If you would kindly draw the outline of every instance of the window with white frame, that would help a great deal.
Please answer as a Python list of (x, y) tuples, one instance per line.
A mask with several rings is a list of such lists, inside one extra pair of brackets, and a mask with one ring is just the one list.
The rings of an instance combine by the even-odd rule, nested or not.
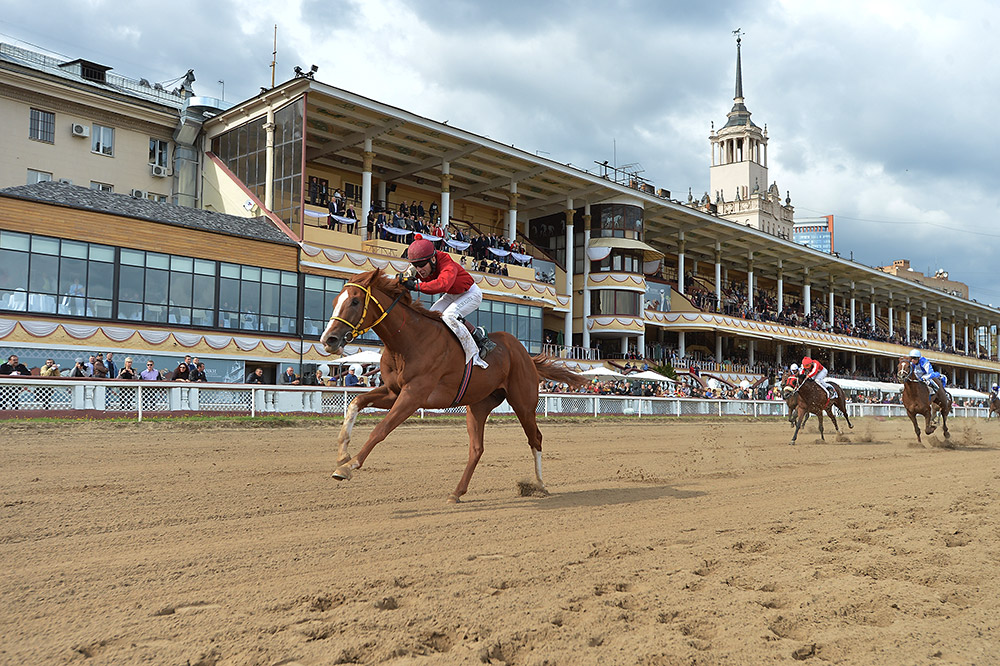
[(29, 133), (29, 139), (50, 143), (54, 143), (55, 121), (55, 114), (47, 111), (31, 108), (30, 110)]
[(29, 185), (41, 182), (52, 181), (52, 173), (30, 169), (27, 169), (27, 184)]
[(167, 167), (169, 158), (169, 145), (167, 141), (160, 140), (151, 138), (149, 144), (149, 164)]
[(99, 182), (95, 181), (90, 181), (90, 189), (105, 192), (113, 192), (114, 190), (113, 185)]
[(167, 196), (162, 194), (152, 193), (154, 192), (147, 192), (147, 199), (155, 202), (162, 203), (167, 203)]
[(114, 129), (112, 128), (94, 124), (92, 127), (92, 152), (109, 156), (113, 156), (114, 152)]

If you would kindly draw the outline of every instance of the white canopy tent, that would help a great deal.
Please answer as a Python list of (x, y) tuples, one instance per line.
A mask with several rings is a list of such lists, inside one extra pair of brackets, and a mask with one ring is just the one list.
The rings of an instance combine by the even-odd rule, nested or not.
[(655, 372), (651, 370), (648, 370), (634, 374), (627, 375), (628, 380), (629, 379), (649, 380), (674, 383), (677, 381), (668, 377)]
[[(897, 383), (892, 383), (858, 380), (847, 378), (842, 378), (830, 377), (829, 379), (833, 381), (845, 389), (867, 391), (879, 391), (885, 393), (900, 393), (902, 389), (902, 385)], [(966, 398), (980, 400), (989, 398), (987, 394), (980, 392), (967, 389), (948, 387), (947, 390), (954, 398)]]
[(602, 367), (595, 367), (580, 373), (581, 375), (592, 377), (616, 377), (623, 378), (627, 375)]
[(356, 364), (366, 365), (370, 364), (379, 363), (381, 359), (381, 352), (365, 350), (349, 355), (327, 361), (327, 363), (333, 365)]

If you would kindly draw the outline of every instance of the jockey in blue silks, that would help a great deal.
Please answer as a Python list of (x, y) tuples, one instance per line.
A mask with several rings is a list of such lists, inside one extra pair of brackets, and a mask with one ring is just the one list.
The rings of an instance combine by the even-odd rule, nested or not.
[(940, 379), (942, 389), (947, 385), (947, 377), (943, 374), (934, 370), (929, 360), (923, 356), (919, 349), (914, 349), (909, 353), (911, 366), (916, 377), (926, 383), (930, 388), (932, 393), (937, 393), (939, 387), (932, 380), (936, 378)]

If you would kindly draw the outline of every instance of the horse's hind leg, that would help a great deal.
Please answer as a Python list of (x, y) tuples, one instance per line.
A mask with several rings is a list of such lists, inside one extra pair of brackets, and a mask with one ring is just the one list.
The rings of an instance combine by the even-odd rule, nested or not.
[(541, 450), (542, 436), (537, 424), (536, 410), (537, 406), (537, 395), (533, 398), (512, 400), (508, 395), (508, 401), (511, 405), (528, 439), (528, 443), (534, 457), (534, 472), (537, 489), (545, 495), (549, 494), (542, 479), (541, 460)]
[(484, 450), (484, 430), (487, 419), (492, 410), (502, 402), (503, 398), (492, 394), (484, 400), (472, 405), (467, 405), (467, 430), (469, 438), (469, 455), (466, 467), (458, 485), (455, 490), (448, 498), (449, 503), (458, 503), (463, 495), (467, 493), (469, 484), (472, 476)]
[(839, 426), (835, 418), (832, 407), (827, 409), (827, 413), (830, 419), (834, 426), (837, 433), (840, 434)]
[(823, 420), (823, 412), (820, 410), (817, 414), (818, 422), (818, 426), (822, 441), (825, 441), (824, 433)]

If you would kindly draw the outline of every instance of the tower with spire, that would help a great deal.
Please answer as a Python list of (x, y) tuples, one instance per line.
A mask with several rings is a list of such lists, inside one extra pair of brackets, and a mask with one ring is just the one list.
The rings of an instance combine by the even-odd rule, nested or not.
[(793, 210), (788, 197), (782, 204), (776, 182), (768, 186), (767, 149), (768, 136), (766, 126), (763, 130), (754, 123), (744, 101), (741, 58), (741, 32), (738, 28), (734, 33), (737, 37), (736, 77), (734, 103), (724, 126), (716, 132), (713, 122), (710, 138), (712, 148), (710, 175), (710, 191), (718, 216), (785, 238), (792, 238)]

